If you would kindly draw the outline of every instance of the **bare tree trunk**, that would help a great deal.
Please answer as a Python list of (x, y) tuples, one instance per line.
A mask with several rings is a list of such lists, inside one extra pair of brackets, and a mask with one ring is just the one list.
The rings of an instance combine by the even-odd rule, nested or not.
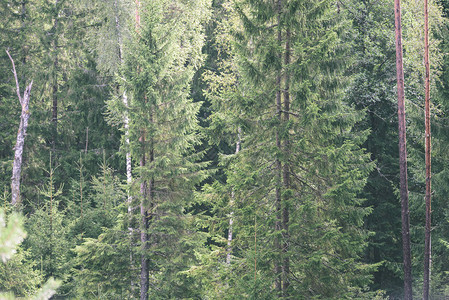
[[(53, 125), (52, 140), (52, 149), (54, 153), (56, 149), (57, 137), (58, 133), (57, 129), (58, 125), (58, 86), (57, 71), (59, 62), (58, 59), (58, 44), (57, 33), (56, 33), (58, 25), (58, 16), (56, 15), (54, 20), (53, 29), (55, 31), (54, 36), (53, 42), (52, 44), (55, 57), (54, 58), (54, 74), (52, 90), (52, 121)], [(55, 6), (56, 14), (58, 11), (58, 4), (59, 0), (56, 0)], [(56, 155), (55, 158), (56, 161)]]
[[(233, 232), (233, 207), (235, 198), (235, 194), (233, 189), (231, 195), (231, 202), (230, 204), (231, 210), (229, 222), (228, 238), (227, 245), (227, 252), (226, 263), (229, 265), (231, 261), (232, 246)], [(235, 154), (238, 154), (240, 150), (241, 140), (241, 129), (239, 126), (238, 131), (238, 141), (237, 139)]]
[(21, 96), (18, 78), (16, 70), (14, 61), (8, 51), (6, 51), (12, 63), (13, 68), (13, 72), (16, 84), (16, 90), (19, 101), (21, 105), (21, 118), (17, 135), (16, 144), (14, 148), (15, 152), (13, 164), (13, 168), (11, 182), (11, 204), (15, 206), (20, 203), (20, 181), (22, 162), (23, 151), (27, 128), (30, 115), (29, 108), (30, 94), (33, 82), (33, 81), (27, 86), (24, 92), (23, 96)]
[(395, 21), (396, 53), (397, 80), (398, 100), (398, 120), (399, 142), (399, 154), (400, 176), (400, 189), (401, 205), (402, 227), (403, 260), (404, 276), (404, 299), (411, 300), (412, 298), (412, 287), (411, 264), (410, 231), (408, 191), (407, 172), (406, 130), (405, 118), (404, 87), (404, 77), (403, 66), (402, 43), (401, 16), (400, 0), (395, 0)]
[[(116, 32), (117, 30), (119, 49), (119, 57), (121, 66), (124, 62), (123, 53), (123, 44), (121, 34), (121, 30), (120, 26), (119, 15), (118, 0), (114, 1), (115, 12)], [(125, 89), (122, 95), (122, 100), (124, 104), (126, 110), (124, 115), (125, 139), (126, 145), (129, 147), (130, 142), (129, 137), (129, 125), (128, 108), (129, 102), (128, 104), (128, 99)], [(130, 151), (128, 150), (126, 154), (126, 169), (127, 181), (128, 187), (132, 184), (132, 163)], [(128, 212), (130, 215), (132, 208), (132, 198), (128, 191)]]
[(429, 34), (428, 11), (428, 0), (424, 0), (424, 14), (425, 22), (424, 43), (425, 53), (424, 57), (425, 65), (425, 153), (426, 175), (426, 195), (425, 193), (426, 210), (425, 239), (424, 266), (423, 287), (423, 300), (429, 300), (430, 282), (431, 254), (431, 142), (430, 119), (430, 74), (429, 51)]
[[(129, 150), (128, 150), (126, 154), (126, 167), (127, 181), (128, 187), (130, 187), (132, 182), (132, 165), (131, 154)], [(128, 114), (126, 111), (124, 122), (125, 120), (125, 131), (126, 143), (129, 148), (130, 143), (129, 134), (129, 121)], [(131, 213), (132, 209), (132, 195), (131, 197), (129, 190), (128, 193), (128, 213)], [(126, 107), (127, 109), (128, 107), (128, 100), (125, 90), (123, 93), (123, 101)]]

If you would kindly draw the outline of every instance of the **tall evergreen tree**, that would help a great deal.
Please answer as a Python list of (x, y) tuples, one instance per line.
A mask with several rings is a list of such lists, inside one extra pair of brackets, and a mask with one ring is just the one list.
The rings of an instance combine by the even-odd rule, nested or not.
[[(140, 299), (146, 299), (153, 294), (168, 297), (178, 294), (181, 287), (163, 285), (184, 265), (174, 263), (174, 257), (181, 262), (190, 259), (182, 244), (189, 243), (183, 236), (186, 220), (182, 210), (189, 205), (188, 201), (193, 191), (193, 185), (203, 178), (199, 165), (194, 162), (201, 156), (193, 155), (194, 145), (199, 142), (198, 127), (196, 116), (201, 103), (193, 103), (189, 98), (189, 88), (194, 72), (202, 63), (201, 49), (204, 38), (202, 25), (208, 15), (208, 0), (192, 3), (179, 1), (137, 1), (137, 15), (140, 20), (137, 24), (138, 28), (126, 50), (124, 72), (126, 90), (130, 92), (131, 100), (129, 107), (129, 137), (132, 156), (139, 161), (138, 173), (140, 187), (139, 196), (134, 198), (140, 202), (141, 268)], [(148, 291), (149, 279), (149, 271), (161, 286), (159, 290)], [(168, 258), (160, 254), (169, 253), (172, 259), (170, 265), (166, 264)], [(181, 246), (174, 245), (181, 242)]]
[[(342, 23), (331, 2), (299, 1), (239, 1), (236, 7), (242, 27), (234, 29), (236, 42), (237, 81), (226, 75), (226, 69), (222, 70), (222, 81), (215, 85), (216, 92), (231, 95), (228, 99), (222, 96), (222, 107), (237, 114), (237, 122), (242, 128), (242, 149), (229, 167), (227, 183), (235, 192), (233, 253), (235, 258), (228, 295), (240, 294), (258, 298), (287, 297), (340, 297), (349, 295), (368, 282), (368, 266), (363, 267), (358, 261), (366, 236), (359, 228), (368, 210), (359, 207), (361, 203), (357, 196), (371, 167), (359, 146), (366, 134), (351, 129), (361, 116), (342, 101), (341, 92), (344, 48), (340, 43)], [(339, 263), (340, 258), (350, 260), (354, 273)], [(340, 242), (359, 246), (342, 249)], [(235, 93), (235, 86), (244, 93)], [(353, 281), (356, 277), (363, 280), (357, 283)], [(327, 240), (333, 235), (336, 240)]]

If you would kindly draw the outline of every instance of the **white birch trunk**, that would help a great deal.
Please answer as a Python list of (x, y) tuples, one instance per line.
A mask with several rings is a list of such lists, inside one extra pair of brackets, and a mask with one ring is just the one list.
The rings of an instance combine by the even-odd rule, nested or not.
[(21, 97), (19, 84), (14, 62), (8, 51), (6, 51), (12, 63), (13, 67), (13, 71), (15, 79), (16, 85), (17, 95), (21, 105), (21, 118), (15, 147), (14, 148), (15, 152), (13, 164), (13, 168), (11, 182), (11, 195), (12, 193), (11, 203), (13, 206), (17, 205), (20, 201), (20, 181), (22, 162), (23, 151), (26, 133), (28, 125), (28, 121), (30, 116), (29, 107), (30, 94), (33, 82), (33, 81), (27, 86), (23, 95)]
[[(121, 30), (120, 26), (119, 17), (118, 0), (114, 0), (115, 14), (115, 18), (117, 34), (118, 34), (119, 54), (120, 64), (123, 65), (123, 45), (121, 35)], [(127, 109), (128, 111), (128, 98), (126, 92), (127, 91), (123, 91), (122, 99), (125, 107), (124, 121), (126, 144), (129, 149), (130, 140), (129, 139), (129, 119)], [(128, 189), (131, 185), (132, 181), (132, 165), (131, 154), (128, 148), (126, 155), (126, 170)], [(131, 213), (132, 209), (132, 198), (128, 190), (128, 213)]]

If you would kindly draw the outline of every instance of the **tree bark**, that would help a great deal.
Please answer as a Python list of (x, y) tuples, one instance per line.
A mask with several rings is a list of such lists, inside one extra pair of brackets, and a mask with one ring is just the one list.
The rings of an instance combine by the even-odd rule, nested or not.
[(395, 0), (395, 27), (396, 49), (397, 86), (398, 96), (398, 120), (399, 142), (399, 154), (400, 176), (401, 218), (402, 216), (402, 233), (403, 255), (404, 281), (404, 299), (411, 300), (412, 298), (412, 287), (411, 264), (410, 231), (409, 208), (408, 193), (407, 170), (406, 132), (405, 116), (404, 83), (403, 60), (401, 18), (401, 13), (400, 0)]
[(424, 17), (425, 21), (424, 36), (424, 43), (425, 53), (424, 57), (425, 67), (425, 154), (426, 176), (426, 192), (425, 196), (426, 210), (425, 235), (424, 267), (423, 286), (423, 300), (429, 300), (430, 282), (431, 254), (431, 142), (430, 119), (430, 74), (429, 51), (429, 34), (428, 11), (428, 0), (424, 0)]
[[(141, 222), (140, 230), (141, 246), (141, 264), (140, 287), (140, 300), (148, 300), (149, 276), (149, 270), (147, 254), (148, 248), (148, 217), (146, 201), (147, 195), (147, 180), (142, 180), (140, 188), (141, 198), (140, 208)], [(141, 142), (143, 151), (142, 156), (140, 162), (140, 167), (145, 167), (146, 163), (145, 148), (145, 136), (143, 133), (140, 140)], [(150, 184), (151, 187), (151, 181)]]
[[(278, 233), (281, 232), (282, 226), (282, 201), (281, 196), (282, 174), (282, 164), (278, 156), (276, 159), (276, 165), (277, 179), (275, 193), (276, 220), (275, 225), (276, 237), (275, 242), (275, 246), (278, 252), (278, 257), (275, 261), (275, 272), (276, 276), (275, 285), (279, 297), (282, 297), (282, 244)], [(281, 84), (281, 70), (279, 70), (276, 79), (276, 114), (279, 123), (276, 132), (276, 148), (280, 153), (282, 150), (281, 139), (279, 129), (281, 122), (282, 115)], [(282, 4), (281, 0), (277, 0), (277, 22), (278, 26), (277, 37), (277, 42), (279, 46), (281, 46), (282, 40), (281, 22), (280, 18), (281, 14)], [(282, 57), (280, 53), (277, 58), (281, 61)]]
[[(288, 298), (289, 276), (290, 265), (288, 253), (289, 245), (289, 211), (288, 198), (283, 198), (283, 217), (282, 221), (283, 231), (283, 241), (284, 239), (283, 248), (284, 255), (283, 264), (283, 297)], [(288, 69), (290, 62), (290, 40), (291, 34), (289, 28), (286, 31), (285, 53), (284, 62), (285, 75), (284, 90), (284, 123), (286, 124), (289, 122), (290, 100), (289, 88), (290, 80)], [(289, 155), (289, 139), (287, 135), (284, 140), (283, 150), (286, 158), (286, 160), (283, 165), (283, 185), (285, 190), (289, 190), (291, 188), (289, 164), (287, 163)]]
[[(140, 300), (148, 300), (149, 280), (149, 261), (147, 256), (148, 248), (148, 227), (147, 190), (147, 183), (146, 179), (142, 178), (140, 190), (141, 196), (140, 210), (141, 220), (140, 232), (141, 240), (141, 263), (140, 286)], [(141, 135), (140, 140), (142, 147), (142, 155), (140, 163), (140, 167), (144, 167), (146, 164), (146, 145), (145, 130), (141, 128), (142, 132)], [(135, 0), (136, 5), (135, 18), (136, 24), (136, 31), (139, 32), (140, 28), (140, 0)], [(148, 194), (151, 203), (153, 184), (152, 179), (149, 183), (150, 190)], [(150, 156), (150, 161), (151, 163), (154, 159), (153, 145), (151, 143)], [(152, 117), (150, 121), (152, 122)]]
[[(233, 189), (231, 195), (231, 202), (230, 204), (231, 210), (229, 222), (228, 238), (227, 245), (227, 252), (226, 263), (229, 265), (231, 261), (232, 246), (233, 232), (233, 207), (235, 198), (235, 194)], [(239, 126), (238, 131), (238, 140), (237, 140), (235, 153), (236, 155), (238, 154), (240, 150), (241, 140), (241, 129)]]
[(19, 83), (14, 61), (8, 51), (6, 51), (12, 63), (13, 68), (13, 72), (16, 84), (16, 90), (19, 101), (21, 105), (21, 118), (17, 135), (16, 144), (14, 148), (15, 151), (13, 164), (13, 168), (11, 180), (11, 203), (14, 207), (20, 203), (20, 179), (21, 173), (23, 152), (26, 133), (28, 125), (28, 121), (30, 116), (29, 107), (30, 95), (33, 81), (27, 86), (24, 92), (23, 96), (21, 96)]
[[(116, 31), (117, 31), (119, 51), (119, 57), (120, 63), (122, 66), (124, 62), (123, 53), (123, 44), (121, 34), (121, 30), (120, 26), (119, 15), (118, 0), (114, 0), (115, 15)], [(129, 136), (129, 121), (128, 112), (129, 104), (127, 95), (124, 89), (122, 96), (122, 100), (126, 110), (124, 116), (125, 138), (126, 145), (129, 147), (130, 143)], [(129, 188), (132, 181), (132, 165), (131, 154), (128, 148), (126, 155), (126, 170), (127, 182)], [(132, 208), (132, 198), (128, 190), (128, 199), (127, 197), (128, 205), (128, 214), (131, 214)], [(138, 20), (136, 17), (136, 23)]]
[[(52, 43), (53, 47), (54, 57), (54, 75), (52, 89), (52, 122), (53, 126), (52, 139), (52, 149), (54, 153), (56, 151), (56, 147), (58, 131), (57, 132), (58, 124), (58, 86), (57, 71), (59, 62), (58, 59), (58, 41), (57, 37), (58, 19), (57, 14), (54, 18), (53, 31), (54, 29), (54, 38)], [(59, 0), (56, 0), (55, 4), (55, 8), (56, 14), (58, 11), (58, 4)], [(55, 158), (56, 160), (56, 155)]]

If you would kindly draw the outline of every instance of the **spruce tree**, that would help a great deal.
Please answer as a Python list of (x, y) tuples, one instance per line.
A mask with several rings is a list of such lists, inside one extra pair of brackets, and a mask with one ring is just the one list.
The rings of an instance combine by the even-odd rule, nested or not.
[[(235, 261), (234, 268), (228, 271), (231, 278), (227, 295), (243, 295), (254, 298), (293, 297), (343, 297), (359, 295), (357, 288), (367, 284), (372, 267), (360, 265), (360, 257), (367, 234), (359, 229), (368, 210), (361, 207), (362, 202), (357, 196), (371, 167), (359, 144), (364, 141), (365, 133), (353, 129), (354, 124), (361, 120), (362, 115), (342, 101), (342, 77), (344, 48), (341, 43), (343, 23), (330, 2), (300, 1), (239, 1), (236, 5), (241, 27), (233, 28), (236, 50), (237, 81), (228, 85), (232, 76), (225, 78), (226, 70), (218, 77), (215, 94), (235, 95), (221, 100), (222, 106), (236, 114), (237, 124), (241, 124), (243, 138), (241, 151), (229, 166), (227, 174), (228, 193), (232, 189), (236, 198), (233, 228), (235, 233), (233, 251)], [(346, 258), (352, 267), (339, 263)], [(234, 119), (229, 117), (230, 124), (235, 126)]]
[[(139, 19), (135, 33), (126, 50), (124, 70), (126, 89), (130, 94), (131, 100), (129, 106), (129, 134), (131, 154), (139, 163), (136, 173), (140, 187), (139, 195), (134, 198), (140, 202), (140, 221), (141, 291), (140, 296), (142, 300), (153, 294), (162, 297), (172, 297), (181, 293), (183, 284), (166, 286), (180, 269), (184, 268), (187, 261), (193, 258), (186, 248), (190, 241), (184, 238), (186, 218), (183, 211), (189, 204), (194, 185), (203, 178), (199, 163), (194, 163), (200, 156), (194, 154), (194, 145), (199, 142), (198, 127), (196, 116), (201, 103), (193, 103), (189, 97), (189, 88), (194, 72), (202, 63), (201, 49), (204, 38), (202, 26), (208, 15), (208, 1), (193, 2), (161, 1), (141, 1), (136, 8)], [(148, 291), (150, 271), (155, 282), (150, 283), (160, 285), (160, 289)], [(169, 256), (160, 255), (166, 252)]]

